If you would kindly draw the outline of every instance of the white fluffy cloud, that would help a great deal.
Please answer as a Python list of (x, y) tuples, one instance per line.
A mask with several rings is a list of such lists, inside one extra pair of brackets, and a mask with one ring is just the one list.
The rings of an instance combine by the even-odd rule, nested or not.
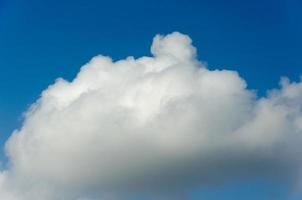
[(176, 32), (165, 36), (156, 36), (151, 47), (152, 57), (143, 57), (136, 59), (132, 57), (114, 62), (109, 57), (97, 56), (82, 68), (75, 79), (69, 82), (61, 78), (42, 92), (41, 96), (27, 112), (21, 129), (14, 132), (6, 144), (6, 150), (10, 163), (9, 168), (0, 175), (0, 199), (15, 200), (58, 200), (62, 199), (73, 200), (81, 198), (101, 199), (104, 195), (129, 194), (138, 192), (153, 193), (183, 191), (190, 187), (206, 185), (237, 179), (259, 176), (285, 178), (295, 182), (294, 175), (300, 172), (301, 160), (299, 154), (302, 149), (302, 82), (291, 83), (286, 79), (281, 80), (281, 89), (271, 91), (267, 97), (257, 98), (253, 91), (246, 89), (246, 83), (235, 71), (221, 70), (209, 70), (195, 58), (196, 51), (188, 36)]

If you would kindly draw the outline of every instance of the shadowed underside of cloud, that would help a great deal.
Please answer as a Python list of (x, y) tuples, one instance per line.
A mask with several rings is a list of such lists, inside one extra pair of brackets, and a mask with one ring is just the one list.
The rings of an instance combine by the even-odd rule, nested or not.
[(99, 56), (93, 58), (89, 63), (82, 67), (76, 78), (71, 83), (61, 78), (42, 92), (41, 96), (27, 112), (21, 129), (14, 132), (6, 144), (6, 150), (10, 163), (9, 168), (0, 174), (0, 199), (13, 200), (25, 200), (94, 199), (110, 198), (137, 193), (158, 194), (165, 193), (174, 194), (195, 186), (206, 186), (223, 182), (254, 177), (275, 178), (298, 183), (301, 165), (301, 159), (299, 155), (302, 149), (302, 82), (292, 83), (283, 77), (280, 89), (270, 91), (267, 96), (259, 99), (254, 93), (246, 88), (246, 83), (235, 71), (221, 70), (209, 70), (195, 58), (196, 50), (191, 44), (191, 39), (187, 36), (176, 32), (165, 36), (158, 35), (154, 38), (151, 50), (153, 57), (143, 57), (136, 59), (132, 57), (114, 62), (109, 57)]

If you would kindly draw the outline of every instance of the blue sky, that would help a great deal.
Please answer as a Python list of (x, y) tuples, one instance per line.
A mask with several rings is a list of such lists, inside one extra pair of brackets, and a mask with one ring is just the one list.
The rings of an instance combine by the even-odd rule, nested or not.
[[(58, 77), (63, 77), (70, 80), (75, 76), (81, 66), (86, 63), (94, 56), (100, 54), (109, 55), (115, 60), (124, 58), (130, 55), (137, 57), (150, 54), (151, 40), (155, 34), (166, 34), (176, 31), (189, 35), (198, 50), (198, 59), (208, 62), (208, 69), (227, 69), (236, 70), (247, 82), (248, 88), (257, 90), (260, 98), (269, 89), (277, 87), (281, 76), (286, 76), (293, 80), (298, 80), (302, 72), (302, 2), (298, 0), (250, 0), (246, 1), (234, 0), (213, 0), (141, 1), (131, 0), (127, 1), (67, 0), (56, 1), (50, 0), (0, 0), (0, 135), (0, 144), (3, 145), (13, 130), (19, 127), (22, 121), (22, 114), (39, 96), (41, 92)], [(218, 200), (223, 199), (287, 199), (291, 190), (289, 185), (258, 180), (247, 182), (226, 184), (222, 186), (205, 189), (198, 189), (192, 193), (190, 199)]]

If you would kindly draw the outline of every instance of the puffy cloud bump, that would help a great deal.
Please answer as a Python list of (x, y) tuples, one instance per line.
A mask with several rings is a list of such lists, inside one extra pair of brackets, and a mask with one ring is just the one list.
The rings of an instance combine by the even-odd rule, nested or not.
[(74, 80), (70, 82), (60, 78), (42, 92), (41, 96), (27, 112), (22, 127), (14, 132), (5, 145), (10, 164), (10, 168), (0, 174), (0, 198), (10, 200), (44, 199), (49, 200), (89, 198), (101, 198), (105, 195), (132, 194), (137, 192), (154, 194), (182, 192), (191, 187), (207, 185), (233, 180), (258, 176), (269, 178), (276, 177), (296, 181), (294, 174), (300, 173), (301, 159), (298, 155), (301, 151), (302, 121), (302, 82), (292, 83), (286, 79), (282, 79), (280, 89), (270, 91), (267, 97), (257, 98), (253, 91), (247, 90), (245, 81), (235, 71), (221, 70), (209, 70), (195, 58), (196, 50), (192, 45), (188, 36), (176, 32), (165, 36), (158, 35), (154, 38), (151, 50), (153, 57), (143, 57), (136, 59), (132, 57), (113, 62), (110, 57), (96, 56), (87, 64), (83, 66)]

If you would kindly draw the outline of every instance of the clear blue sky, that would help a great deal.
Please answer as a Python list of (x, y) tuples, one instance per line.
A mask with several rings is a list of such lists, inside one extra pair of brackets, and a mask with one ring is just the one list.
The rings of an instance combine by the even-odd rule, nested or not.
[[(82, 65), (86, 63), (92, 57), (98, 54), (110, 55), (114, 59), (119, 59), (132, 55), (136, 57), (150, 54), (149, 49), (153, 36), (158, 33), (164, 34), (177, 31), (190, 35), (193, 40), (193, 44), (197, 47), (199, 59), (207, 62), (210, 69), (230, 69), (238, 71), (247, 82), (249, 88), (257, 90), (259, 96), (264, 95), (266, 90), (277, 87), (281, 76), (287, 76), (293, 80), (297, 80), (302, 73), (302, 1), (298, 0), (182, 0), (167, 1), (163, 0), (144, 1), (140, 0), (117, 1), (77, 0), (0, 0), (0, 141), (2, 147), (12, 130), (19, 127), (22, 120), (22, 113), (57, 76), (72, 79)], [(191, 199), (219, 200), (224, 199), (286, 199), (289, 191), (288, 186), (259, 180), (248, 182), (231, 184), (205, 189), (198, 189), (192, 193)]]

